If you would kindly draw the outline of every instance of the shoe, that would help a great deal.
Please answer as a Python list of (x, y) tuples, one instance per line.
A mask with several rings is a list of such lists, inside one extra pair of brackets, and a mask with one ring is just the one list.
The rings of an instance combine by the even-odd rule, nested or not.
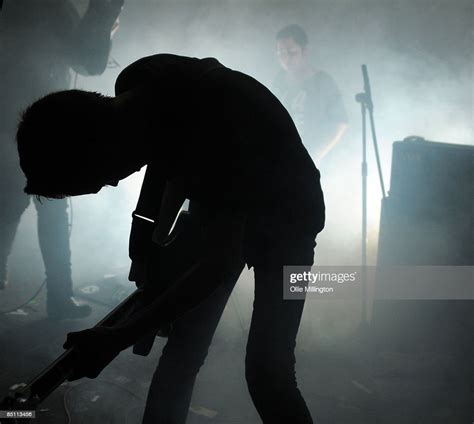
[(53, 303), (53, 301), (51, 301), (48, 296), (47, 303), (47, 310), (48, 318), (52, 320), (75, 319), (80, 319), (88, 317), (91, 314), (92, 310), (90, 306), (86, 304), (81, 304), (77, 302), (71, 297), (67, 297), (59, 301), (55, 298)]

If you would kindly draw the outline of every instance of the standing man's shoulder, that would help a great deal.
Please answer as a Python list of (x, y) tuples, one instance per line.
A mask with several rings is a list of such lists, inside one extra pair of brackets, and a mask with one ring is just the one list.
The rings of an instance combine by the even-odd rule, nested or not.
[(313, 81), (311, 86), (317, 96), (324, 100), (327, 106), (327, 112), (335, 121), (342, 122), (347, 122), (348, 119), (346, 110), (343, 102), (341, 90), (339, 88), (333, 77), (325, 71), (316, 71), (313, 77)]

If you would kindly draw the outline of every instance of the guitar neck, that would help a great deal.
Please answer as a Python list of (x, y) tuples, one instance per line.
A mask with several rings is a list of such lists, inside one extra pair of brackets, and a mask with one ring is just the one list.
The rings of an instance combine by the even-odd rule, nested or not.
[[(24, 405), (29, 404), (37, 405), (45, 399), (58, 387), (65, 381), (72, 371), (75, 363), (74, 347), (62, 354), (25, 386), (21, 388), (20, 392), (16, 394), (14, 399), (5, 399), (0, 404), (9, 403), (13, 404), (16, 400)], [(95, 326), (100, 326), (111, 327), (126, 319), (133, 309), (137, 299), (141, 294), (143, 290), (136, 290), (124, 300), (100, 321)]]

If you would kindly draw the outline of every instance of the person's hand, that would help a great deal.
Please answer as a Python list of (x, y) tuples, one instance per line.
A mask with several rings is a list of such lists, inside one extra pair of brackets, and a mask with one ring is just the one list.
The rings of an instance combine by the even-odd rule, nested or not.
[(136, 261), (132, 261), (132, 262), (128, 278), (129, 281), (134, 281), (137, 287), (137, 288), (141, 288), (145, 286), (147, 280), (146, 265), (144, 262)]
[(96, 378), (101, 372), (127, 345), (127, 334), (123, 329), (102, 327), (101, 326), (77, 332), (68, 333), (66, 341), (63, 346), (66, 350), (72, 348), (75, 359), (72, 372), (68, 377), (69, 382), (75, 380), (85, 377), (92, 378)]

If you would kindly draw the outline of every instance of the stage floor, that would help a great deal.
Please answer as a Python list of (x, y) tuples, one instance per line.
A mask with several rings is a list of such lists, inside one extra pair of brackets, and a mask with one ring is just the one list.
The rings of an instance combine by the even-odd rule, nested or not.
[[(297, 350), (297, 371), (299, 386), (313, 415), (314, 421), (319, 424), (469, 424), (472, 393), (469, 385), (470, 359), (468, 353), (454, 349), (450, 352), (399, 352), (375, 349), (370, 329), (350, 334), (332, 343), (312, 344), (299, 343)], [(158, 338), (149, 357), (133, 355), (130, 349), (121, 353), (96, 380), (87, 379), (63, 384), (40, 406), (35, 423), (42, 424), (84, 423), (91, 424), (99, 423), (140, 424), (149, 383), (165, 340)], [(217, 331), (206, 362), (198, 377), (188, 420), (189, 424), (217, 423), (222, 424), (256, 424), (261, 422), (251, 402), (245, 383), (244, 364), (247, 317), (242, 327), (238, 321), (237, 302), (229, 302)], [(67, 332), (80, 330), (92, 326), (113, 308), (91, 301), (87, 302), (93, 307), (93, 315), (81, 321), (52, 322), (46, 319), (44, 289), (33, 303), (12, 314), (0, 314), (0, 396), (4, 395), (12, 384), (26, 382), (63, 352), (62, 346)], [(0, 293), (2, 309), (23, 302), (27, 293), (33, 293), (33, 283), (17, 282)], [(123, 274), (93, 284), (99, 286), (103, 284), (113, 285), (125, 295), (125, 288), (134, 289)], [(77, 292), (91, 284), (76, 285)]]

